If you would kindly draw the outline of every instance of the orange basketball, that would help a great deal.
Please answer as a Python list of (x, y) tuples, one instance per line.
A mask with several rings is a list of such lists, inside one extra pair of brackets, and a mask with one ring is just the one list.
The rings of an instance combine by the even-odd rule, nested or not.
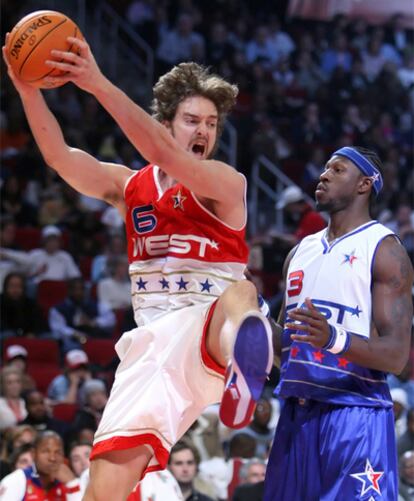
[(10, 63), (15, 73), (24, 81), (33, 86), (43, 88), (57, 87), (62, 84), (54, 85), (46, 84), (42, 80), (47, 76), (58, 76), (65, 73), (51, 68), (44, 63), (48, 59), (52, 59), (51, 50), (55, 49), (63, 51), (77, 52), (77, 47), (67, 42), (67, 36), (83, 39), (81, 32), (75, 23), (63, 13), (47, 10), (41, 10), (27, 15), (18, 22), (11, 32), (6, 46)]

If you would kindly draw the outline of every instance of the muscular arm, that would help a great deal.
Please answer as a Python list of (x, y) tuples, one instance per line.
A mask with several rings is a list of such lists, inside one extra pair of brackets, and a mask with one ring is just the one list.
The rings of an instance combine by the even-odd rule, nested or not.
[(46, 163), (55, 170), (69, 184), (75, 189), (83, 194), (104, 200), (117, 206), (123, 199), (123, 188), (128, 177), (132, 174), (131, 170), (123, 166), (108, 163), (100, 162), (89, 154), (81, 150), (69, 147), (65, 141), (60, 127), (56, 119), (49, 109), (40, 91), (21, 93), (22, 103), (31, 129), (36, 142)]
[(104, 200), (117, 207), (123, 213), (124, 211), (123, 190), (126, 180), (134, 172), (123, 166), (108, 163), (100, 162), (84, 151), (69, 147), (65, 141), (60, 127), (56, 119), (49, 109), (40, 91), (23, 82), (16, 77), (8, 62), (8, 55), (5, 47), (3, 47), (3, 54), (10, 78), (19, 94), (32, 132), (36, 142), (46, 163), (55, 170), (69, 184), (75, 189), (83, 194)]
[(54, 51), (53, 55), (62, 61), (48, 61), (49, 66), (66, 71), (65, 80), (70, 80), (81, 88), (93, 94), (100, 103), (114, 119), (130, 141), (146, 160), (157, 165), (166, 173), (200, 196), (222, 203), (230, 209), (244, 197), (245, 183), (244, 178), (233, 168), (222, 162), (210, 160), (200, 160), (180, 146), (166, 127), (154, 119), (139, 106), (132, 101), (125, 93), (114, 85), (102, 74), (97, 65), (87, 43), (71, 37), (70, 42), (79, 46), (80, 55), (64, 52)]
[[(411, 292), (413, 281), (413, 269), (406, 251), (402, 245), (393, 237), (388, 237), (381, 243), (376, 256), (373, 272), (372, 307), (372, 319), (375, 330), (371, 335), (370, 339), (366, 340), (357, 336), (353, 336), (350, 349), (345, 356), (351, 361), (370, 368), (398, 374), (402, 371), (407, 362), (409, 354), (413, 311)], [(374, 335), (376, 330), (379, 335)]]
[[(362, 366), (377, 370), (398, 374), (402, 371), (408, 360), (410, 344), (413, 309), (411, 293), (413, 282), (413, 269), (406, 251), (402, 245), (393, 237), (386, 237), (379, 246), (374, 263), (372, 282), (372, 324), (370, 338), (366, 339), (356, 335), (351, 335), (351, 343), (349, 348), (343, 356), (349, 360)], [(301, 332), (292, 335), (292, 339), (309, 343), (316, 347), (321, 348), (325, 346), (329, 338), (329, 327), (325, 318), (311, 302), (309, 297), (306, 301), (307, 309), (295, 309), (289, 313), (289, 317), (302, 324), (288, 323), (288, 327)]]

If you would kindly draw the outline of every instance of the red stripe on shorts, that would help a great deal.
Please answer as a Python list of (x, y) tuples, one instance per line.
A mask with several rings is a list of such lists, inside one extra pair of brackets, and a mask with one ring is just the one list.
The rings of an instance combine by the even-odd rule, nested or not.
[(113, 451), (129, 449), (143, 445), (149, 445), (153, 448), (155, 457), (159, 464), (147, 467), (142, 476), (142, 479), (146, 473), (165, 469), (169, 458), (169, 452), (162, 444), (158, 436), (148, 433), (128, 437), (124, 436), (113, 437), (99, 442), (93, 446), (90, 458), (91, 460), (95, 459), (101, 455)]
[(217, 299), (211, 306), (208, 311), (205, 323), (204, 324), (201, 345), (201, 354), (202, 360), (205, 366), (213, 370), (223, 376), (225, 375), (225, 368), (218, 364), (209, 354), (207, 350), (206, 344), (206, 340), (208, 328), (217, 303)]

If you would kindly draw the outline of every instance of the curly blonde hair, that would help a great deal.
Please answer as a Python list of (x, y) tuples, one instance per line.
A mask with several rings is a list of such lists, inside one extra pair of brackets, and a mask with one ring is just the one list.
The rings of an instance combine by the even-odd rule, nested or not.
[(235, 103), (238, 92), (237, 86), (229, 83), (219, 76), (214, 74), (210, 73), (209, 69), (193, 62), (182, 63), (174, 67), (167, 73), (160, 77), (153, 89), (154, 98), (151, 105), (153, 117), (160, 122), (173, 120), (179, 104), (188, 97), (199, 96), (206, 98), (213, 102), (217, 109), (218, 115), (218, 123), (217, 127), (218, 131), (217, 137), (218, 139), (223, 129), (225, 118)]

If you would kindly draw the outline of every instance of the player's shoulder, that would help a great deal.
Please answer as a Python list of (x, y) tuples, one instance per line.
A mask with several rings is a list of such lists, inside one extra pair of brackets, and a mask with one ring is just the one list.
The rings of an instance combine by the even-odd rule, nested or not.
[(400, 277), (404, 281), (412, 281), (413, 277), (413, 267), (407, 252), (398, 237), (394, 233), (390, 233), (382, 239), (378, 245), (373, 268), (374, 278), (388, 280), (394, 280), (396, 285), (396, 277)]
[(129, 188), (133, 187), (136, 182), (142, 183), (142, 180), (149, 177), (153, 177), (153, 173), (156, 166), (152, 164), (149, 164), (138, 170), (130, 170), (130, 174), (125, 181), (124, 192)]

